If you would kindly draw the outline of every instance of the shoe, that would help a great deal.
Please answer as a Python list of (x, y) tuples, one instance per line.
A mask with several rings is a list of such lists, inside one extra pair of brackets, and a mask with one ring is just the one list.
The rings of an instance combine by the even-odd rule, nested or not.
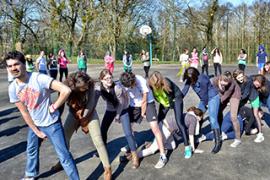
[(60, 162), (56, 162), (58, 163), (52, 167), (51, 170), (52, 171), (56, 171), (57, 172), (63, 170), (63, 168)]
[(121, 156), (120, 157), (120, 162), (127, 162), (132, 160), (132, 157), (131, 153), (126, 153), (125, 155)]
[(192, 154), (191, 147), (189, 146), (187, 146), (185, 147), (184, 158), (187, 159), (191, 158)]
[(125, 153), (130, 152), (130, 150), (129, 146), (125, 146), (120, 149), (122, 153), (123, 152)]
[(251, 130), (250, 133), (252, 135), (254, 135), (258, 133), (258, 129), (256, 128), (255, 128)]
[(104, 167), (104, 180), (111, 180), (112, 178), (112, 172), (111, 167)]
[(222, 141), (226, 140), (227, 139), (229, 138), (227, 136), (223, 131), (221, 137), (222, 135)]
[(234, 148), (235, 148), (239, 145), (241, 144), (241, 140), (237, 139), (235, 139), (233, 143), (229, 145)]
[(202, 136), (198, 138), (198, 142), (200, 143), (206, 140), (206, 136), (204, 135), (202, 135)]
[(256, 139), (255, 138), (254, 142), (259, 143), (263, 142), (264, 140), (264, 138), (263, 133), (258, 133)]
[(30, 177), (26, 176), (21, 179), (22, 180), (34, 180), (34, 177)]
[(155, 166), (156, 169), (160, 169), (164, 167), (166, 165), (167, 161), (167, 159), (165, 155), (164, 156), (160, 156), (159, 160)]
[(131, 158), (132, 162), (132, 167), (133, 169), (137, 169), (139, 166), (139, 159), (136, 151), (132, 151), (131, 154), (132, 160)]
[(211, 152), (214, 154), (218, 153), (220, 151), (222, 144), (221, 135), (220, 134), (220, 130), (218, 129), (213, 129), (215, 144), (215, 145)]

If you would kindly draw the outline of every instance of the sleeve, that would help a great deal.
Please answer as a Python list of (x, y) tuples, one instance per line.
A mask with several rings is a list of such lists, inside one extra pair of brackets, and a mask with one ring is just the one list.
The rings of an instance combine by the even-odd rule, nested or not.
[(201, 97), (200, 97), (202, 102), (206, 105), (208, 104), (208, 86), (212, 85), (211, 84), (210, 80), (204, 76), (200, 76), (199, 79), (200, 87), (200, 91)]
[(10, 84), (9, 87), (9, 92), (8, 90), (9, 94), (10, 103), (15, 103), (20, 101), (18, 97), (16, 92), (16, 88), (14, 82)]
[(182, 90), (183, 98), (184, 98), (189, 90), (190, 86), (190, 84), (186, 82)]
[(231, 81), (229, 89), (228, 89), (224, 92), (225, 93), (221, 95), (221, 103), (222, 103), (228, 99), (230, 98), (234, 91), (235, 87), (235, 85), (233, 81)]
[(136, 76), (136, 82), (138, 85), (138, 86), (142, 93), (148, 93), (149, 92), (149, 88), (148, 88), (146, 80), (142, 77), (138, 76)]
[(124, 104), (125, 100), (123, 94), (124, 93), (122, 87), (118, 86), (120, 85), (115, 85), (115, 90), (116, 96), (117, 98), (119, 103), (116, 110), (117, 115), (121, 116), (120, 115), (123, 110), (124, 106)]
[(37, 76), (37, 80), (41, 86), (41, 87), (46, 89), (50, 89), (51, 84), (53, 80), (54, 79), (48, 76), (49, 75), (42, 74), (38, 74)]

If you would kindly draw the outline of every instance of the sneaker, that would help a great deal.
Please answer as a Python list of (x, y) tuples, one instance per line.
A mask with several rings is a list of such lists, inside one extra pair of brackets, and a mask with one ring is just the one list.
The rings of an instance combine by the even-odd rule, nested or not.
[(254, 135), (258, 133), (258, 129), (256, 128), (255, 128), (251, 130), (250, 133), (252, 135)]
[(206, 140), (206, 136), (204, 135), (202, 135), (202, 136), (198, 138), (198, 142), (200, 143)]
[(184, 158), (187, 159), (191, 158), (192, 154), (191, 147), (189, 146), (187, 146), (185, 147)]
[(237, 139), (235, 139), (233, 143), (229, 145), (234, 148), (235, 148), (239, 145), (241, 144), (241, 140)]
[(223, 131), (221, 137), (222, 135), (222, 141), (226, 140), (227, 139), (229, 138), (227, 136)]
[(259, 143), (263, 142), (264, 140), (264, 138), (263, 133), (258, 133), (256, 139), (255, 138), (254, 142)]
[(130, 152), (130, 150), (129, 146), (126, 146), (121, 148), (121, 152), (128, 153), (126, 152)]
[(155, 166), (156, 169), (158, 169), (162, 168), (166, 165), (167, 161), (167, 160), (166, 156), (160, 156), (159, 160)]

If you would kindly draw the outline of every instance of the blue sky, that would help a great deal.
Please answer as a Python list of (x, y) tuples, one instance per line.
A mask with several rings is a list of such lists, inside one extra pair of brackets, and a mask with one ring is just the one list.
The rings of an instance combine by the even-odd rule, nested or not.
[(234, 6), (236, 6), (242, 3), (243, 2), (244, 2), (249, 5), (252, 4), (253, 0), (220, 0), (220, 1), (222, 4), (227, 2), (231, 2)]

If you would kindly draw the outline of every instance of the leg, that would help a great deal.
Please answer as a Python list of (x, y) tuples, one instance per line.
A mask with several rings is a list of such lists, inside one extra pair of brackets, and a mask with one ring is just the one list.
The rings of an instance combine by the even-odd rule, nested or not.
[(64, 131), (66, 142), (68, 149), (70, 149), (70, 141), (72, 136), (74, 132), (77, 128), (79, 124), (78, 123), (78, 122), (74, 117), (71, 112), (68, 112), (68, 114), (66, 120), (64, 124)]
[(135, 138), (132, 132), (130, 121), (128, 113), (124, 113), (126, 114), (123, 114), (120, 118), (122, 125), (123, 130), (127, 141), (130, 149), (132, 151), (136, 151), (136, 145)]
[(204, 74), (205, 66), (205, 64), (203, 64), (202, 67), (202, 74)]
[(46, 135), (50, 141), (53, 145), (56, 152), (60, 160), (60, 162), (66, 173), (70, 179), (75, 180), (79, 180), (79, 177), (77, 168), (74, 160), (71, 154), (68, 150), (66, 143), (66, 140), (65, 140), (63, 128), (60, 122), (58, 122), (46, 127), (40, 127), (40, 128)]
[(110, 126), (113, 121), (114, 117), (116, 116), (116, 112), (114, 111), (106, 111), (103, 118), (101, 125), (101, 132), (103, 141), (106, 146), (107, 140), (107, 133)]
[(222, 73), (221, 64), (219, 62), (218, 65), (219, 75), (223, 74)]
[(60, 75), (59, 80), (61, 82), (62, 82), (63, 74), (63, 69), (61, 67), (59, 70)]
[(235, 138), (239, 140), (240, 140), (241, 136), (240, 131), (240, 126), (239, 122), (237, 118), (238, 113), (238, 109), (240, 101), (240, 100), (235, 98), (231, 98), (230, 101), (230, 105), (231, 119), (233, 126), (235, 134)]
[(206, 75), (209, 76), (208, 66), (208, 62), (205, 66), (206, 71)]
[(215, 76), (217, 76), (217, 63), (214, 63), (214, 68)]
[(97, 150), (101, 161), (103, 165), (103, 167), (110, 167), (110, 164), (107, 151), (103, 141), (102, 138), (101, 134), (100, 125), (98, 118), (98, 116), (96, 112), (94, 112), (93, 117), (93, 118), (89, 123), (88, 125), (90, 137), (91, 137), (94, 144)]
[(28, 129), (27, 142), (27, 147), (26, 151), (27, 155), (27, 160), (25, 172), (25, 176), (32, 177), (38, 175), (39, 171), (39, 148), (41, 143), (41, 139), (38, 138), (31, 128)]
[(67, 79), (68, 75), (68, 68), (65, 68), (65, 72), (64, 70), (65, 74), (65, 79)]
[(181, 132), (184, 142), (184, 144), (185, 146), (189, 146), (189, 144), (187, 136), (186, 128), (184, 123), (183, 112), (183, 104), (182, 100), (178, 97), (175, 99), (174, 106), (174, 111), (176, 122), (178, 126), (178, 127)]

